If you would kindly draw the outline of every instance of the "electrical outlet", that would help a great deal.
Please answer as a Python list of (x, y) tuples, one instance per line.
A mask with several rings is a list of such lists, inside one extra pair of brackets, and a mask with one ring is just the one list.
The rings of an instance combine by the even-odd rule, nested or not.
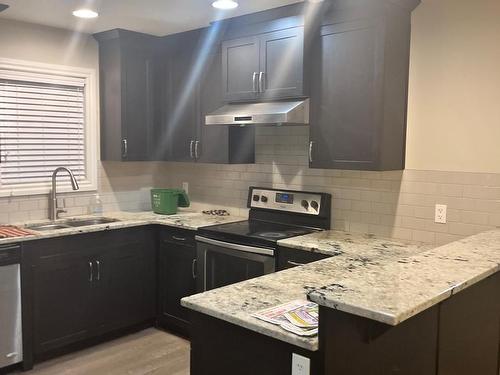
[(292, 375), (310, 375), (310, 359), (306, 357), (293, 353), (292, 356)]
[(447, 205), (437, 204), (436, 203), (435, 210), (435, 222), (437, 223), (446, 224), (447, 222)]
[(187, 182), (183, 182), (182, 185), (182, 189), (187, 193), (185, 194), (189, 194), (189, 183)]

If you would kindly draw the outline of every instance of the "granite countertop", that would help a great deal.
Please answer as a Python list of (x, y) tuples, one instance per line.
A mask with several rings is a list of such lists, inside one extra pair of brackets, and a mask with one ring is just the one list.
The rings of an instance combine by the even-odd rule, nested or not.
[(311, 251), (320, 251), (334, 255), (327, 259), (182, 299), (182, 304), (189, 308), (312, 351), (318, 350), (318, 338), (303, 338), (287, 332), (274, 325), (252, 318), (252, 314), (264, 308), (281, 304), (296, 299), (309, 299), (321, 305), (391, 325), (396, 325), (500, 270), (500, 230), (493, 230), (433, 249), (428, 246), (404, 243), (391, 240), (386, 240), (367, 235), (363, 236), (334, 231), (328, 231), (281, 241), (280, 244)]
[[(32, 230), (35, 234), (22, 237), (16, 237), (0, 239), (0, 244), (17, 243), (34, 240), (72, 235), (76, 234), (97, 232), (105, 230), (112, 230), (154, 224), (187, 229), (188, 230), (196, 230), (200, 227), (246, 220), (245, 218), (234, 216), (215, 216), (187, 210), (182, 210), (174, 215), (162, 215), (156, 214), (150, 211), (138, 212), (110, 212), (99, 215), (86, 215), (62, 219), (59, 221), (78, 219), (92, 218), (99, 216), (120, 220), (112, 223), (99, 224), (81, 227), (58, 229), (54, 230), (37, 232)], [(14, 224), (22, 228), (26, 225), (49, 223), (46, 220), (44, 221), (34, 221)]]
[(182, 299), (182, 304), (191, 309), (232, 323), (271, 337), (284, 341), (311, 351), (318, 350), (318, 337), (307, 338), (295, 335), (284, 330), (277, 326), (254, 318), (252, 314), (263, 309), (298, 299), (307, 299), (307, 292), (325, 285), (330, 285), (337, 270), (353, 270), (357, 268), (363, 268), (366, 264), (382, 262), (406, 257), (430, 249), (428, 245), (414, 244), (379, 238), (369, 235), (359, 235), (336, 231), (325, 231), (280, 241), (280, 245), (297, 248), (308, 251), (322, 247), (322, 252), (333, 257), (321, 261), (264, 276)]
[(328, 231), (317, 232), (309, 234), (277, 241), (280, 246), (333, 256), (340, 255), (344, 253), (360, 253), (364, 250), (369, 252), (374, 249), (379, 249), (384, 254), (387, 249), (392, 253), (400, 253), (396, 250), (401, 249), (406, 253), (412, 252), (415, 253), (430, 250), (434, 246), (418, 243), (404, 242), (392, 239), (378, 237), (372, 234), (358, 234), (341, 231), (332, 230)]
[(466, 288), (484, 279), (500, 270), (500, 228), (466, 238), (434, 249), (410, 256), (366, 263), (361, 267), (350, 270), (335, 269), (335, 260), (327, 260), (323, 265), (328, 267), (328, 261), (334, 267), (331, 282), (311, 289), (308, 293), (309, 299), (321, 305), (375, 320), (390, 325), (396, 325), (437, 304)]

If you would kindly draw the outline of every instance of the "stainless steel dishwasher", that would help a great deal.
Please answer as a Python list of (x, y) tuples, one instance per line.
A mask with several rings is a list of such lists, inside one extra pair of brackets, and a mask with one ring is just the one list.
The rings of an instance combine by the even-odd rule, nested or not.
[(23, 361), (22, 344), (21, 294), (20, 265), (20, 245), (0, 245), (0, 369)]

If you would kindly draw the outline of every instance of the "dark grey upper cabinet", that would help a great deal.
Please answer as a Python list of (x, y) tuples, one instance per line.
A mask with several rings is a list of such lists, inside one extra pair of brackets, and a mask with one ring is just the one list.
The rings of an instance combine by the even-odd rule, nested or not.
[(222, 106), (224, 101), (221, 82), (222, 76), (221, 52), (219, 47), (214, 52), (209, 55), (206, 61), (206, 69), (202, 78), (200, 88), (200, 116), (199, 129), (197, 143), (195, 143), (195, 154), (199, 162), (209, 163), (234, 164), (255, 163), (255, 127), (221, 126), (209, 126), (205, 125), (205, 116)]
[(123, 30), (113, 30), (93, 35), (99, 42), (100, 83), (101, 113), (101, 159), (115, 161), (138, 161), (150, 159), (152, 146), (152, 131), (155, 113), (154, 104), (154, 48), (156, 41), (155, 37)]
[(304, 65), (303, 61), (304, 53), (304, 27), (297, 27), (262, 35), (260, 39), (260, 71), (263, 74), (259, 77), (260, 91), (259, 98), (268, 99), (294, 97), (299, 97), (303, 95), (303, 80), (304, 74), (303, 69)]
[(222, 72), (224, 93), (225, 99), (229, 101), (250, 100), (256, 99), (258, 95), (258, 90), (259, 58), (260, 41), (258, 37), (248, 37), (224, 42), (223, 47), (222, 65), (223, 73)]
[(268, 99), (281, 99), (304, 96), (304, 28), (300, 26), (247, 37), (225, 41), (222, 47), (222, 60), (224, 97), (227, 102), (240, 101), (250, 101)]
[(183, 162), (196, 160), (195, 155), (195, 143), (197, 139), (198, 117), (199, 119), (198, 109), (199, 75), (196, 71), (196, 49), (192, 48), (197, 44), (199, 37), (199, 33), (195, 31), (182, 34), (178, 36), (167, 66), (167, 100), (165, 103), (166, 117), (165, 138), (168, 145), (168, 160)]
[(389, 3), (376, 9), (369, 15), (364, 8), (362, 16), (357, 17), (356, 10), (337, 11), (327, 17), (313, 50), (311, 82), (310, 163), (311, 168), (353, 169), (358, 170), (404, 170), (406, 123), (407, 91), (409, 66), (410, 10)]
[[(157, 152), (164, 160), (185, 162), (224, 163), (255, 163), (255, 140), (254, 129), (250, 127), (246, 128), (221, 126), (205, 126), (205, 115), (224, 105), (224, 96), (222, 88), (222, 64), (220, 43), (217, 38), (210, 37), (207, 33), (213, 32), (208, 28), (166, 37), (164, 46), (165, 50), (163, 87), (160, 101), (164, 112), (160, 127), (157, 131)], [(207, 46), (208, 41), (213, 41)]]

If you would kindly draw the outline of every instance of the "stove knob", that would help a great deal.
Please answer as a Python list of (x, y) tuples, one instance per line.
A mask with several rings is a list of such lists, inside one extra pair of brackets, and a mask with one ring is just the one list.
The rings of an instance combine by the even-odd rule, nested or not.
[(260, 196), (258, 195), (253, 195), (253, 201), (258, 202), (260, 200)]
[(301, 201), (301, 205), (304, 209), (308, 210), (309, 206), (309, 204), (307, 200), (303, 200)]
[(266, 203), (268, 202), (268, 198), (265, 196), (261, 196), (261, 202)]
[(313, 200), (310, 204), (313, 209), (317, 211), (318, 211), (319, 206), (318, 202)]

